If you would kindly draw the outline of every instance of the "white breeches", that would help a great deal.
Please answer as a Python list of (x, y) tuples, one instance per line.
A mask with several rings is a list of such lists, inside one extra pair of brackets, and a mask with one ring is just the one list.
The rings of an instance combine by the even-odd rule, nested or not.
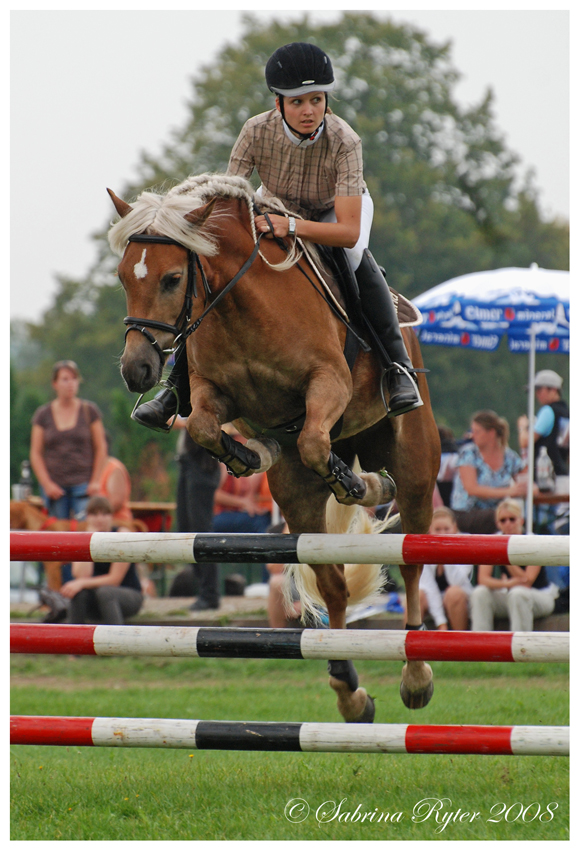
[(549, 615), (553, 610), (558, 593), (555, 584), (541, 590), (522, 586), (516, 586), (510, 589), (502, 589), (492, 590), (484, 585), (476, 585), (470, 597), (471, 631), (492, 631), (494, 627), (494, 616), (509, 617), (510, 631), (532, 631), (534, 618)]
[[(364, 250), (368, 247), (373, 218), (374, 206), (370, 193), (366, 190), (362, 196), (362, 203), (360, 227), (360, 235), (356, 245), (352, 248), (345, 248), (345, 253), (352, 270), (355, 272), (361, 262)], [(320, 217), (319, 221), (324, 222), (336, 222), (336, 215), (333, 207)]]

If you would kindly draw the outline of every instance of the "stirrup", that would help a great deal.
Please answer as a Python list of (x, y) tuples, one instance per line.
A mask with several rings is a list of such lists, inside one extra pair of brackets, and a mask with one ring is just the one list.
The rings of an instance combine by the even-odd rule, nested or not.
[[(149, 430), (165, 433), (169, 433), (171, 431), (179, 413), (180, 405), (179, 395), (176, 387), (169, 384), (167, 380), (163, 380), (158, 383), (165, 390), (171, 390), (175, 396), (177, 404), (176, 410), (172, 420), (169, 425), (165, 424), (157, 427), (153, 426), (143, 426), (149, 428)], [(130, 418), (138, 423), (138, 424), (143, 425), (134, 415), (137, 409), (141, 406), (143, 398), (146, 393), (142, 393), (138, 398), (130, 414)], [(154, 399), (149, 400), (153, 401)]]
[[(426, 370), (415, 370), (409, 371), (406, 367), (401, 364), (394, 362), (390, 367), (384, 368), (380, 382), (380, 390), (382, 401), (387, 413), (387, 418), (393, 418), (418, 408), (424, 405), (415, 379), (416, 371), (428, 371)], [(410, 403), (406, 406), (393, 411), (390, 407), (385, 398), (384, 391), (384, 379), (388, 373), (394, 369), (396, 369), (406, 375), (413, 385), (415, 390), (418, 401)]]

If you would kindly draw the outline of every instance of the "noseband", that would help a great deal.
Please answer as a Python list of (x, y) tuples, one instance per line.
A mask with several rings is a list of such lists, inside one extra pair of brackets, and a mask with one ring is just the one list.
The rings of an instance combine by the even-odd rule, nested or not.
[[(135, 330), (143, 334), (155, 349), (164, 366), (166, 355), (176, 352), (184, 346), (189, 335), (197, 329), (205, 317), (233, 287), (251, 266), (258, 254), (261, 239), (264, 234), (259, 233), (252, 254), (233, 278), (208, 306), (197, 320), (190, 325), (193, 301), (197, 296), (197, 270), (199, 270), (205, 294), (205, 303), (209, 300), (212, 292), (198, 255), (193, 251), (174, 239), (162, 235), (142, 234), (134, 234), (129, 237), (128, 242), (176, 245), (186, 250), (188, 262), (187, 284), (183, 306), (174, 325), (156, 320), (126, 316), (123, 321), (126, 326), (125, 339), (129, 331)], [(175, 337), (173, 347), (169, 349), (162, 349), (155, 337), (147, 328), (169, 332)]]
[[(194, 297), (197, 298), (197, 287), (196, 283), (197, 271), (197, 265), (201, 270), (206, 295), (210, 295), (210, 289), (197, 255), (177, 241), (169, 237), (149, 234), (134, 234), (129, 237), (128, 242), (176, 245), (186, 249), (188, 257), (187, 286), (183, 305), (180, 313), (174, 325), (151, 319), (142, 319), (131, 316), (125, 317), (123, 321), (126, 326), (125, 339), (130, 330), (135, 330), (143, 334), (155, 349), (164, 365), (166, 355), (174, 352), (185, 332), (190, 321)], [(162, 350), (157, 340), (148, 328), (159, 330), (170, 333), (175, 337), (173, 349)]]

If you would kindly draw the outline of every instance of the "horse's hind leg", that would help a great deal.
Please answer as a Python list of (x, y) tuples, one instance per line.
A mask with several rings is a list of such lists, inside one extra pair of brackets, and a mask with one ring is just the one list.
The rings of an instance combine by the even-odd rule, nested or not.
[[(432, 669), (425, 661), (407, 661), (403, 667), (400, 694), (403, 702), (409, 709), (416, 709), (425, 707), (432, 697), (434, 688)], [(400, 565), (401, 574), (405, 584), (407, 607), (407, 623), (406, 628), (416, 630), (424, 628), (421, 615), (419, 601), (419, 581), (422, 570), (422, 566), (406, 566)]]
[[(326, 485), (312, 471), (304, 467), (297, 450), (284, 448), (280, 460), (268, 473), (268, 479), (273, 497), (279, 506), (291, 533), (326, 533), (325, 511), (328, 498)], [(331, 686), (337, 694), (338, 709), (346, 722), (372, 722), (374, 715), (374, 702), (364, 688), (359, 687), (357, 674), (352, 661), (334, 660), (327, 662)], [(344, 566), (335, 564), (303, 565), (305, 583), (313, 570), (316, 587), (327, 608), (330, 629), (345, 629), (348, 592), (344, 575)]]

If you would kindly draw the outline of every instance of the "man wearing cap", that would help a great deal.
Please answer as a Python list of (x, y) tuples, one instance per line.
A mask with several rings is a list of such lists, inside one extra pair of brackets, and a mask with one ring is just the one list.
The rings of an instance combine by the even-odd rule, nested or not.
[[(562, 377), (552, 370), (542, 370), (537, 373), (534, 380), (535, 395), (539, 408), (534, 422), (535, 463), (541, 446), (545, 446), (552, 462), (556, 478), (556, 490), (560, 493), (569, 493), (569, 440), (570, 418), (569, 407), (561, 397)], [(528, 417), (522, 416), (518, 421), (520, 449), (527, 449), (529, 440)]]

